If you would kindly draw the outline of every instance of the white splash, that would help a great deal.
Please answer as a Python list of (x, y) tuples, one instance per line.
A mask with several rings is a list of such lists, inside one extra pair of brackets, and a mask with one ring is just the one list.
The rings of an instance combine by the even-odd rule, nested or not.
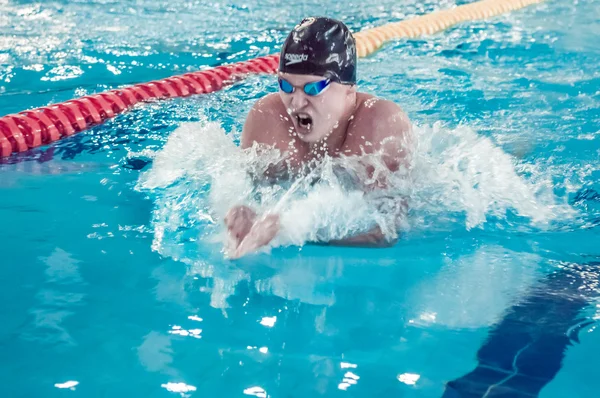
[(360, 377), (352, 372), (348, 371), (344, 374), (344, 375), (342, 382), (338, 384), (338, 389), (346, 391), (351, 385), (355, 385), (357, 384)]
[(177, 325), (172, 327), (172, 329), (167, 333), (171, 334), (183, 336), (187, 336), (199, 339), (201, 339), (201, 337), (202, 329), (191, 329), (187, 330), (183, 329), (179, 326), (178, 327)]
[(258, 351), (262, 353), (263, 354), (267, 354), (268, 352), (268, 347), (262, 347), (258, 348), (257, 346), (247, 346), (247, 349), (252, 351), (258, 349)]
[(84, 73), (82, 69), (77, 66), (65, 65), (55, 67), (48, 71), (45, 76), (44, 76), (39, 80), (44, 81), (51, 81), (51, 82), (63, 80), (72, 79), (80, 76)]
[(345, 382), (343, 382), (338, 384), (338, 389), (345, 391), (346, 391), (349, 386), (350, 388), (350, 384)]
[(548, 179), (528, 180), (519, 174), (521, 167), (517, 160), (503, 151), (488, 138), (477, 134), (471, 129), (465, 126), (452, 130), (443, 127), (440, 122), (431, 127), (416, 129), (418, 146), (416, 153), (413, 174), (414, 189), (410, 204), (413, 211), (425, 213), (439, 223), (439, 217), (452, 213), (461, 213), (466, 215), (465, 225), (467, 229), (483, 226), (489, 216), (505, 218), (508, 211), (512, 210), (517, 214), (528, 219), (535, 227), (545, 227), (550, 221), (573, 212), (566, 206), (558, 204), (551, 190)]
[(277, 318), (278, 317), (274, 316), (272, 317), (263, 317), (260, 322), (261, 325), (269, 327), (273, 327), (275, 325)]
[(64, 383), (56, 383), (54, 386), (61, 389), (68, 389), (75, 390), (75, 387), (80, 383), (77, 381), (68, 381)]
[[(390, 218), (390, 210), (399, 206), (398, 196), (407, 197), (411, 217), (401, 222), (402, 230), (444, 230), (462, 228), (483, 228), (490, 217), (508, 222), (508, 212), (525, 219), (517, 227), (546, 228), (552, 220), (567, 218), (573, 211), (564, 203), (558, 203), (553, 193), (550, 178), (531, 165), (521, 164), (486, 137), (482, 136), (465, 126), (451, 130), (438, 123), (430, 127), (414, 127), (417, 143), (410, 172), (406, 170), (387, 176), (389, 189), (386, 196), (366, 195), (355, 186), (355, 180), (365, 178), (365, 171), (356, 158), (326, 159), (313, 172), (291, 184), (253, 185), (250, 174), (259, 175), (280, 156), (278, 151), (255, 147), (243, 152), (232, 140), (233, 133), (227, 134), (216, 122), (185, 123), (172, 133), (163, 149), (155, 153), (152, 168), (142, 174), (136, 189), (150, 192), (156, 201), (153, 219), (154, 235), (153, 248), (164, 255), (181, 258), (181, 243), (201, 237), (205, 243), (223, 246), (226, 240), (222, 221), (226, 212), (234, 205), (246, 204), (260, 212), (276, 209), (280, 216), (281, 230), (270, 246), (302, 245), (308, 241), (336, 239), (379, 226), (389, 238), (397, 235), (398, 221)], [(380, 164), (374, 163), (377, 174), (385, 172)]]
[(360, 378), (360, 377), (352, 372), (348, 371), (349, 372), (346, 372), (344, 376), (345, 378), (349, 378), (355, 380), (361, 379)]
[(434, 312), (427, 312), (420, 314), (419, 317), (420, 320), (425, 322), (434, 323), (436, 319), (436, 315), (438, 315)]
[(255, 396), (259, 398), (264, 398), (268, 397), (266, 392), (263, 388), (256, 386), (255, 387), (251, 387), (244, 390), (244, 394), (249, 395)]
[(165, 384), (161, 384), (161, 388), (162, 387), (166, 389), (170, 392), (173, 392), (183, 394), (194, 391), (196, 391), (196, 387), (191, 385), (188, 385), (184, 383), (176, 383), (170, 382)]
[(411, 373), (405, 373), (397, 376), (397, 378), (399, 381), (408, 385), (415, 385), (418, 380), (420, 379), (420, 375)]

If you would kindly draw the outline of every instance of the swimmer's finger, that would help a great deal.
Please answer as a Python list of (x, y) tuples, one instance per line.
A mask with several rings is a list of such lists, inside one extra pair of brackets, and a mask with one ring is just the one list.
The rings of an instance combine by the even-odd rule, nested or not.
[(232, 256), (230, 256), (234, 259), (240, 258), (249, 253), (255, 250), (259, 247), (257, 244), (256, 240), (252, 239), (248, 239), (248, 235), (238, 246), (234, 251)]
[(239, 258), (254, 251), (255, 251), (261, 247), (265, 246), (271, 241), (278, 231), (278, 221), (271, 218), (267, 220), (262, 220), (253, 226), (251, 230), (241, 242), (234, 252), (234, 258)]
[(229, 225), (229, 224), (237, 219), (241, 218), (254, 219), (256, 216), (256, 212), (251, 208), (247, 206), (243, 205), (238, 205), (240, 206), (235, 206), (230, 209), (227, 213), (224, 219), (225, 224)]
[(229, 233), (237, 239), (240, 240), (244, 238), (248, 234), (252, 227), (252, 220), (244, 218), (238, 218), (229, 225), (228, 224)]

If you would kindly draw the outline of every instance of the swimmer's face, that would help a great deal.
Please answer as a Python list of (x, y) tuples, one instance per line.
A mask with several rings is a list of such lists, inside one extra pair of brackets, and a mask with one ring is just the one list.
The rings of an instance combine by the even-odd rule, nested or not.
[(356, 87), (332, 82), (322, 91), (317, 95), (309, 95), (303, 90), (306, 84), (325, 80), (322, 76), (280, 73), (279, 77), (284, 79), (294, 87), (293, 93), (287, 93), (280, 89), (280, 97), (288, 113), (291, 117), (292, 122), (299, 139), (308, 143), (313, 143), (327, 138), (339, 125), (343, 125), (352, 112), (356, 98)]

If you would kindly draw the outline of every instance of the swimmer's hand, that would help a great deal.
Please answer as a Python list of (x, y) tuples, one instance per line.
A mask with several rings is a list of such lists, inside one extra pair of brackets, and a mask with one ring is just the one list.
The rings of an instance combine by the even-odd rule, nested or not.
[(236, 249), (250, 231), (256, 220), (256, 212), (248, 206), (242, 206), (244, 205), (234, 207), (228, 211), (224, 221), (233, 244)]
[(250, 230), (231, 256), (233, 258), (239, 258), (253, 251), (270, 243), (279, 230), (279, 216), (276, 214), (267, 214), (267, 215), (255, 222)]
[(268, 214), (257, 220), (256, 214), (253, 210), (246, 206), (237, 206), (229, 211), (225, 219), (225, 223), (228, 229), (229, 235), (232, 240), (233, 249), (230, 254), (230, 258), (234, 259), (239, 258), (271, 242), (279, 230), (279, 216), (276, 214)]

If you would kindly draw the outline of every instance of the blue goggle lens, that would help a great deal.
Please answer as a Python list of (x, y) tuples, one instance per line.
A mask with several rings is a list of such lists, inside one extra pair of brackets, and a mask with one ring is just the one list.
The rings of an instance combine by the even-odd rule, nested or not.
[(330, 80), (328, 79), (324, 79), (326, 80), (316, 81), (318, 82), (309, 83), (304, 86), (304, 90), (306, 94), (313, 96), (315, 96), (319, 94), (330, 84)]
[[(321, 93), (330, 83), (330, 79), (325, 79), (317, 82), (307, 83), (304, 87), (304, 92), (308, 95), (315, 96)], [(280, 89), (285, 93), (290, 94), (294, 92), (294, 86), (286, 80), (282, 78), (278, 79)]]
[(279, 85), (281, 90), (286, 93), (290, 94), (294, 91), (294, 87), (287, 81), (285, 79), (279, 78)]

